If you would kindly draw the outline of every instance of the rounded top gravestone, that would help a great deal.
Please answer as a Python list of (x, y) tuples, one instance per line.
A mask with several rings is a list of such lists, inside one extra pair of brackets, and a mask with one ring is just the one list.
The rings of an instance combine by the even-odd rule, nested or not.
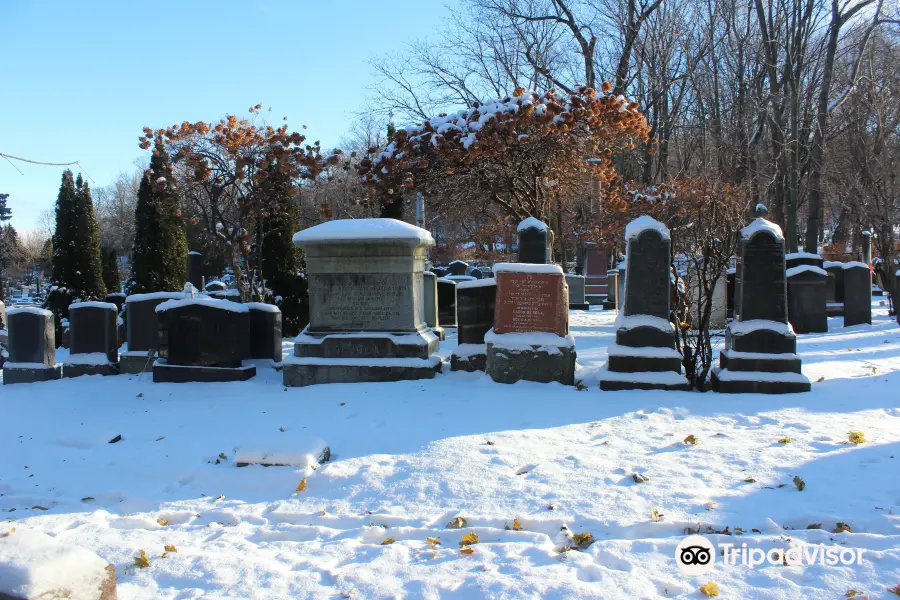
[(786, 274), (783, 236), (779, 226), (762, 218), (758, 218), (741, 230), (740, 250), (737, 261), (738, 287), (736, 291), (735, 308), (735, 317), (737, 321), (763, 320), (787, 323), (787, 309)]
[(534, 217), (528, 217), (520, 223), (517, 229), (518, 237), (518, 263), (550, 264), (550, 233), (547, 225)]
[(423, 278), (426, 249), (435, 243), (429, 231), (392, 219), (352, 219), (330, 221), (296, 233), (292, 241), (305, 252), (310, 300), (310, 319), (307, 333), (375, 332), (410, 333), (428, 331), (424, 317)]
[(647, 315), (668, 321), (669, 315), (670, 285), (670, 241), (668, 229), (661, 223), (647, 216), (642, 216), (630, 223), (626, 228), (625, 234), (628, 258), (626, 265), (626, 279), (624, 299), (624, 316)]

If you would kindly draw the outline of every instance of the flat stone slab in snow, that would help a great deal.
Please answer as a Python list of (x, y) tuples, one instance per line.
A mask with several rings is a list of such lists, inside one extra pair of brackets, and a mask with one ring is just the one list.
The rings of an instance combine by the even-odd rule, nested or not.
[(236, 466), (240, 467), (256, 464), (267, 466), (287, 466), (316, 469), (320, 463), (327, 462), (331, 455), (330, 447), (321, 439), (303, 436), (299, 437), (283, 434), (263, 442), (257, 441), (238, 444), (233, 459)]
[(117, 596), (115, 568), (91, 551), (81, 546), (65, 544), (43, 533), (20, 527), (0, 539), (0, 599), (57, 600), (115, 600)]

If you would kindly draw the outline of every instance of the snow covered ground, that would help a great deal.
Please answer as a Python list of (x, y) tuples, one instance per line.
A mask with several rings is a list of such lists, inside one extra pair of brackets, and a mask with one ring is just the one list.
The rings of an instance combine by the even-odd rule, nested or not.
[[(120, 598), (700, 598), (700, 585), (715, 581), (721, 598), (838, 598), (855, 589), (876, 598), (896, 598), (888, 589), (900, 584), (900, 330), (875, 298), (875, 324), (842, 329), (840, 319), (830, 319), (828, 334), (800, 336), (798, 350), (813, 384), (813, 393), (782, 396), (700, 394), (683, 392), (600, 392), (596, 378), (614, 336), (612, 312), (571, 313), (584, 391), (555, 384), (495, 384), (483, 375), (447, 372), (430, 381), (282, 388), (280, 373), (263, 367), (251, 382), (217, 384), (152, 384), (147, 376), (93, 377), (0, 388), (0, 533), (30, 527), (92, 550), (116, 566)], [(681, 576), (673, 556), (688, 527), (744, 534), (711, 534), (709, 540), (771, 549), (822, 543), (866, 550), (862, 566), (718, 566), (704, 576)], [(234, 454), (289, 450), (315, 455), (319, 439), (331, 446), (331, 462), (291, 467), (234, 466)], [(596, 542), (582, 550), (561, 551), (574, 534), (590, 533)], [(463, 534), (479, 536), (471, 554), (459, 551)], [(856, 446), (847, 442), (849, 431), (863, 432), (867, 441)], [(144, 549), (151, 566), (138, 569), (132, 559)], [(445, 527), (459, 515), (468, 522), (462, 530)], [(853, 532), (832, 533), (841, 521)], [(792, 482), (797, 475), (806, 483), (803, 492)], [(456, 341), (441, 344), (448, 356)]]

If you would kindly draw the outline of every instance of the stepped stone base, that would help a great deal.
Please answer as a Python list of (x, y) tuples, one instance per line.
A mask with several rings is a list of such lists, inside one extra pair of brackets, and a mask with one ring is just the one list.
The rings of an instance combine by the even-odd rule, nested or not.
[[(482, 344), (464, 344), (458, 347), (451, 355), (451, 360), (450, 364), (451, 371), (459, 371), (474, 372), (478, 371), (485, 372), (487, 357), (486, 345)], [(465, 346), (479, 346), (477, 351), (473, 348), (465, 348)], [(458, 350), (465, 350), (459, 354)]]
[[(721, 379), (722, 369), (714, 369), (711, 375), (712, 388), (715, 392), (726, 393), (750, 393), (773, 394), (801, 393), (811, 391), (811, 383), (807, 380), (803, 381), (799, 378), (789, 381), (769, 381), (748, 379), (736, 380), (731, 379), (725, 380)], [(753, 372), (745, 372), (737, 372), (752, 377)]]
[(30, 368), (10, 367), (10, 363), (5, 363), (3, 369), (3, 384), (10, 384), (29, 383), (56, 380), (61, 378), (61, 367), (58, 365), (52, 367), (48, 366), (43, 368)]
[(119, 372), (122, 374), (136, 374), (144, 372), (152, 372), (152, 369), (156, 353), (154, 352), (152, 357), (148, 358), (147, 352), (125, 352), (120, 354), (119, 359)]
[(634, 381), (600, 380), (600, 389), (603, 391), (615, 391), (644, 390), (649, 391), (653, 390), (676, 391), (690, 391), (690, 387), (687, 382), (675, 384), (669, 384)]
[(94, 375), (113, 376), (119, 374), (119, 366), (113, 363), (96, 365), (76, 364), (67, 364), (63, 363), (63, 378), (72, 378), (87, 375)]
[(496, 383), (514, 383), (521, 380), (544, 383), (557, 382), (567, 385), (574, 385), (576, 354), (574, 347), (554, 347), (551, 352), (538, 346), (528, 349), (498, 347), (489, 342), (486, 346), (486, 371)]
[(285, 387), (301, 387), (318, 384), (335, 383), (389, 382), (406, 380), (431, 379), (440, 371), (442, 362), (438, 356), (425, 359), (333, 359), (291, 357), (284, 360), (283, 381)]
[(761, 355), (758, 357), (752, 357), (744, 356), (736, 357), (731, 355), (727, 352), (720, 353), (720, 367), (723, 369), (729, 369), (733, 371), (747, 371), (773, 373), (801, 373), (801, 359), (796, 355), (789, 354), (782, 358), (774, 358), (774, 356)]
[(664, 372), (671, 371), (677, 373), (681, 372), (681, 358), (669, 358), (634, 356), (620, 356), (610, 355), (607, 364), (609, 371), (625, 373), (646, 372)]
[(732, 326), (740, 327), (740, 323), (733, 323), (726, 329), (725, 340), (725, 349), (720, 355), (720, 367), (713, 370), (711, 374), (712, 389), (717, 392), (726, 393), (749, 393), (776, 394), (809, 392), (811, 388), (810, 382), (801, 372), (801, 359), (796, 354), (796, 335), (788, 331), (780, 330), (781, 325), (773, 323), (770, 328), (757, 329), (746, 333), (733, 333)]
[[(591, 305), (588, 303), (569, 303), (569, 310), (580, 310), (589, 311)], [(605, 306), (604, 304), (604, 308), (606, 308)]]
[(249, 380), (256, 375), (256, 366), (228, 367), (191, 366), (168, 365), (159, 358), (152, 366), (154, 383), (222, 382), (243, 381)]

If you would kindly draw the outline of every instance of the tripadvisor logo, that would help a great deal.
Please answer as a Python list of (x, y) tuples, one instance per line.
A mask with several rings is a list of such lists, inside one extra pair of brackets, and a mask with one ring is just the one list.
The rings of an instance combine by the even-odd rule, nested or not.
[(677, 546), (675, 552), (675, 559), (678, 565), (680, 572), (686, 575), (702, 575), (712, 570), (716, 559), (714, 545), (703, 536), (694, 535), (684, 538)]

